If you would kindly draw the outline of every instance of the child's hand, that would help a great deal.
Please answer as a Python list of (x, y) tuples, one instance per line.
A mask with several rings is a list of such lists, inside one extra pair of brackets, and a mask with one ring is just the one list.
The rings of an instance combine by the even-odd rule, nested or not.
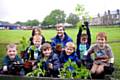
[(48, 64), (48, 68), (53, 69), (53, 65), (54, 64), (50, 63)]
[(8, 71), (7, 66), (3, 66), (3, 71)]

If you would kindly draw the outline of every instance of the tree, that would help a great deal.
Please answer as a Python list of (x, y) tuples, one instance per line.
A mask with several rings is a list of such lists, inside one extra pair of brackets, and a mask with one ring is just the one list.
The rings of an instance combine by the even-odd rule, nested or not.
[(52, 11), (51, 12), (48, 16), (45, 17), (42, 23), (42, 25), (54, 25), (58, 23), (64, 23), (65, 21), (66, 14), (64, 13), (65, 12), (58, 9), (56, 9)]
[(25, 22), (22, 22), (18, 21), (16, 22), (14, 23), (16, 24), (20, 24), (18, 25), (24, 26), (25, 24)]
[(80, 18), (81, 20), (77, 23), (77, 27), (81, 26), (84, 21), (88, 21), (89, 19), (89, 21), (93, 19), (91, 18), (93, 17), (89, 16), (88, 12), (86, 12), (84, 6), (79, 4), (77, 4), (75, 8), (76, 15), (77, 14)]
[(66, 20), (66, 22), (74, 25), (78, 22), (79, 22), (79, 16), (75, 15), (77, 14), (70, 13)]
[(35, 19), (33, 20), (29, 20), (26, 22), (26, 26), (39, 26), (39, 21)]
[(14, 24), (17, 24), (25, 26), (39, 26), (39, 22), (40, 23), (38, 20), (34, 19), (35, 20), (29, 20), (26, 22), (22, 22), (18, 21)]

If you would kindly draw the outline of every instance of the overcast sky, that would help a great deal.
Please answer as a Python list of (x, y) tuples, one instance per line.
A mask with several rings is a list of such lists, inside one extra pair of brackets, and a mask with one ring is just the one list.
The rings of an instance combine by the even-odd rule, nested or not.
[(52, 10), (57, 9), (64, 10), (66, 14), (68, 14), (72, 12), (73, 14), (75, 9), (76, 4), (80, 4), (84, 5), (85, 8), (87, 12), (89, 12), (90, 15), (93, 16), (97, 15), (98, 13), (102, 13), (103, 15), (104, 11), (109, 10), (113, 10), (120, 9), (120, 0), (0, 0), (0, 20), (4, 21), (8, 21), (12, 23), (13, 23), (17, 21), (27, 21), (28, 19), (32, 20), (33, 19), (39, 19), (37, 20), (42, 21), (46, 15), (47, 16)]

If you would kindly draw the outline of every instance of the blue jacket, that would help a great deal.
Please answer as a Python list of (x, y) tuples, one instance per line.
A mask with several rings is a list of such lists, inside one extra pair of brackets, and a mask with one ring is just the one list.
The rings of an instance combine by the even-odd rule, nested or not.
[[(46, 72), (45, 76), (48, 77), (53, 76), (54, 77), (58, 77), (59, 71), (58, 70), (60, 67), (60, 62), (57, 54), (56, 54), (52, 52), (48, 59), (44, 62), (42, 62), (42, 69), (46, 70)], [(49, 69), (48, 66), (49, 63), (53, 64), (53, 69)], [(42, 60), (43, 56), (44, 55), (40, 55), (38, 58), (38, 62)]]
[(67, 42), (72, 42), (72, 40), (65, 32), (64, 35), (65, 33), (65, 37), (62, 41), (58, 35), (57, 34), (54, 38), (50, 39), (52, 40), (51, 45), (53, 47), (54, 47), (58, 44), (61, 44), (63, 48), (64, 48)]
[(79, 67), (80, 65), (80, 60), (77, 55), (76, 52), (74, 52), (70, 55), (66, 55), (66, 52), (64, 50), (60, 57), (61, 68), (62, 66), (63, 68), (64, 63), (68, 61), (70, 59), (72, 60), (70, 61), (76, 62)]
[(6, 66), (12, 65), (14, 62), (18, 62), (18, 60), (21, 65), (22, 63), (22, 61), (20, 57), (17, 56), (19, 55), (16, 55), (14, 60), (12, 60), (7, 56), (4, 57), (3, 61), (3, 65), (8, 65)]
[[(81, 28), (80, 26), (79, 31), (77, 35), (77, 50), (76, 51), (79, 58), (80, 58), (80, 54), (79, 45), (81, 44), (80, 40), (82, 32), (82, 26)], [(91, 43), (91, 36), (90, 31), (88, 25), (89, 24), (84, 25), (86, 26), (86, 30), (88, 37), (88, 41), (87, 39), (88, 42), (86, 44), (87, 51), (90, 47)]]

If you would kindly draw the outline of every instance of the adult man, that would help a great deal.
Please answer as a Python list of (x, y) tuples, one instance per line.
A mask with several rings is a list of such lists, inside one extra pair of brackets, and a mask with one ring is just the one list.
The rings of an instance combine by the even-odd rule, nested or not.
[(72, 42), (72, 39), (66, 34), (63, 24), (58, 24), (56, 25), (57, 35), (51, 39), (52, 41), (51, 45), (53, 45), (51, 46), (55, 48), (56, 46), (56, 45), (60, 44), (63, 50), (67, 42)]

